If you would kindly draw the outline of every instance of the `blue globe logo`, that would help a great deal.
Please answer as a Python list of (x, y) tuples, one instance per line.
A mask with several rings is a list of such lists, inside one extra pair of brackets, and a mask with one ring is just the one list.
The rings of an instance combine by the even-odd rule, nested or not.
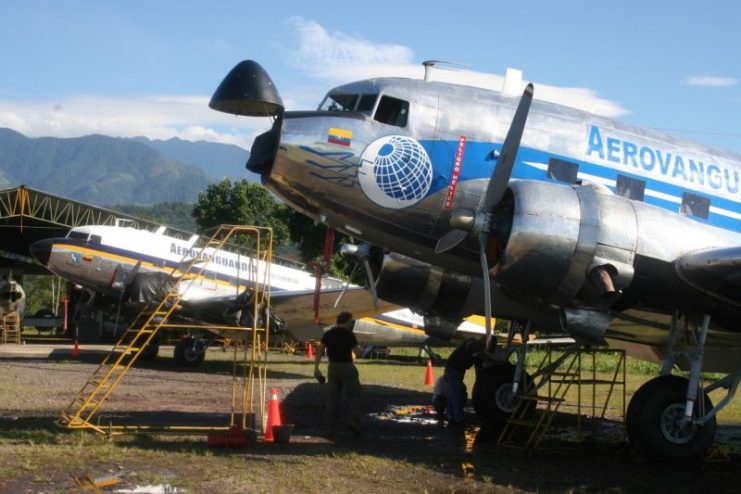
[(416, 140), (403, 136), (394, 135), (383, 137), (371, 143), (364, 151), (361, 156), (358, 177), (362, 190), (372, 201), (383, 207), (398, 209), (413, 205), (426, 196), (432, 183), (432, 164), (425, 150)]

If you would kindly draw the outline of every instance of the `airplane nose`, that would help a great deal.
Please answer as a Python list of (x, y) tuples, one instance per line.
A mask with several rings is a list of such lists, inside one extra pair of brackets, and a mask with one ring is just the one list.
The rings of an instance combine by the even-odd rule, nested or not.
[(53, 239), (44, 239), (35, 242), (30, 245), (29, 249), (32, 256), (39, 262), (43, 265), (46, 266), (48, 263), (52, 249), (53, 243)]
[(257, 63), (251, 60), (245, 60), (236, 65), (223, 80), (215, 92), (208, 106), (215, 110), (236, 115), (241, 115), (257, 117), (276, 117), (271, 130), (257, 137), (252, 146), (250, 157), (246, 165), (250, 171), (264, 175), (269, 174), (278, 146), (284, 110), (283, 102), (273, 82), (265, 70)]

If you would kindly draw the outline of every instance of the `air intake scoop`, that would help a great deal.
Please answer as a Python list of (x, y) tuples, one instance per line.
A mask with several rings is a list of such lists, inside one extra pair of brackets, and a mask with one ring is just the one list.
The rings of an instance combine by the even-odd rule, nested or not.
[(245, 60), (236, 65), (223, 80), (212, 97), (209, 107), (215, 110), (236, 115), (262, 117), (279, 115), (283, 112), (284, 106), (281, 98), (273, 82), (267, 73), (258, 63), (251, 60)]

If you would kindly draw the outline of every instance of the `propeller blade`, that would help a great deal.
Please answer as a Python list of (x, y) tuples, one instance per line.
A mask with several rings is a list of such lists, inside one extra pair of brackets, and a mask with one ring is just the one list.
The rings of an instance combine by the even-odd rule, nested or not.
[(365, 269), (370, 291), (373, 299), (375, 309), (378, 310), (378, 298), (376, 290), (376, 284), (369, 261), (365, 256), (362, 261)]
[(351, 272), (350, 276), (344, 285), (342, 290), (338, 296), (333, 306), (336, 310), (341, 300), (344, 296), (356, 272), (360, 265), (356, 263), (353, 268)]
[(439, 239), (437, 244), (435, 248), (435, 253), (438, 254), (444, 253), (454, 248), (459, 245), (462, 241), (466, 239), (468, 232), (463, 230), (453, 229), (448, 232)]
[(485, 323), (486, 337), (486, 344), (485, 349), (488, 351), (492, 336), (491, 319), (492, 315), (491, 302), (491, 294), (490, 279), (487, 255), (487, 248), (488, 236), (487, 232), (481, 232), (479, 235), (479, 240), (480, 260), (482, 269), (482, 273), (484, 292)]
[(489, 213), (502, 198), (506, 191), (522, 136), (533, 97), (534, 87), (531, 82), (526, 88), (516, 110), (513, 120), (503, 144), (496, 166), (488, 185), (487, 191), (480, 209)]

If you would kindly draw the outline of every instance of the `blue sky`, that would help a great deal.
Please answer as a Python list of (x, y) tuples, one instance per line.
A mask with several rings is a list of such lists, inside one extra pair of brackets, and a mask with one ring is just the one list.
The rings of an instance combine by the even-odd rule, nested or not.
[(261, 119), (238, 118), (209, 110), (205, 105), (224, 75), (239, 61), (248, 57), (259, 61), (270, 73), (290, 109), (313, 109), (330, 86), (378, 74), (421, 75), (422, 60), (439, 59), (465, 64), (465, 70), (502, 75), (509, 66), (523, 71), (524, 78), (560, 95), (558, 88), (573, 88), (563, 93), (589, 107), (598, 104), (607, 115), (642, 126), (674, 130), (681, 136), (741, 153), (741, 56), (740, 3), (729, 1), (554, 1), (504, 2), (498, 1), (412, 2), (378, 0), (354, 4), (333, 2), (163, 1), (63, 1), (4, 0), (0, 5), (0, 124), (28, 135), (78, 136), (93, 133), (216, 140), (248, 146), (255, 134), (267, 126)]

